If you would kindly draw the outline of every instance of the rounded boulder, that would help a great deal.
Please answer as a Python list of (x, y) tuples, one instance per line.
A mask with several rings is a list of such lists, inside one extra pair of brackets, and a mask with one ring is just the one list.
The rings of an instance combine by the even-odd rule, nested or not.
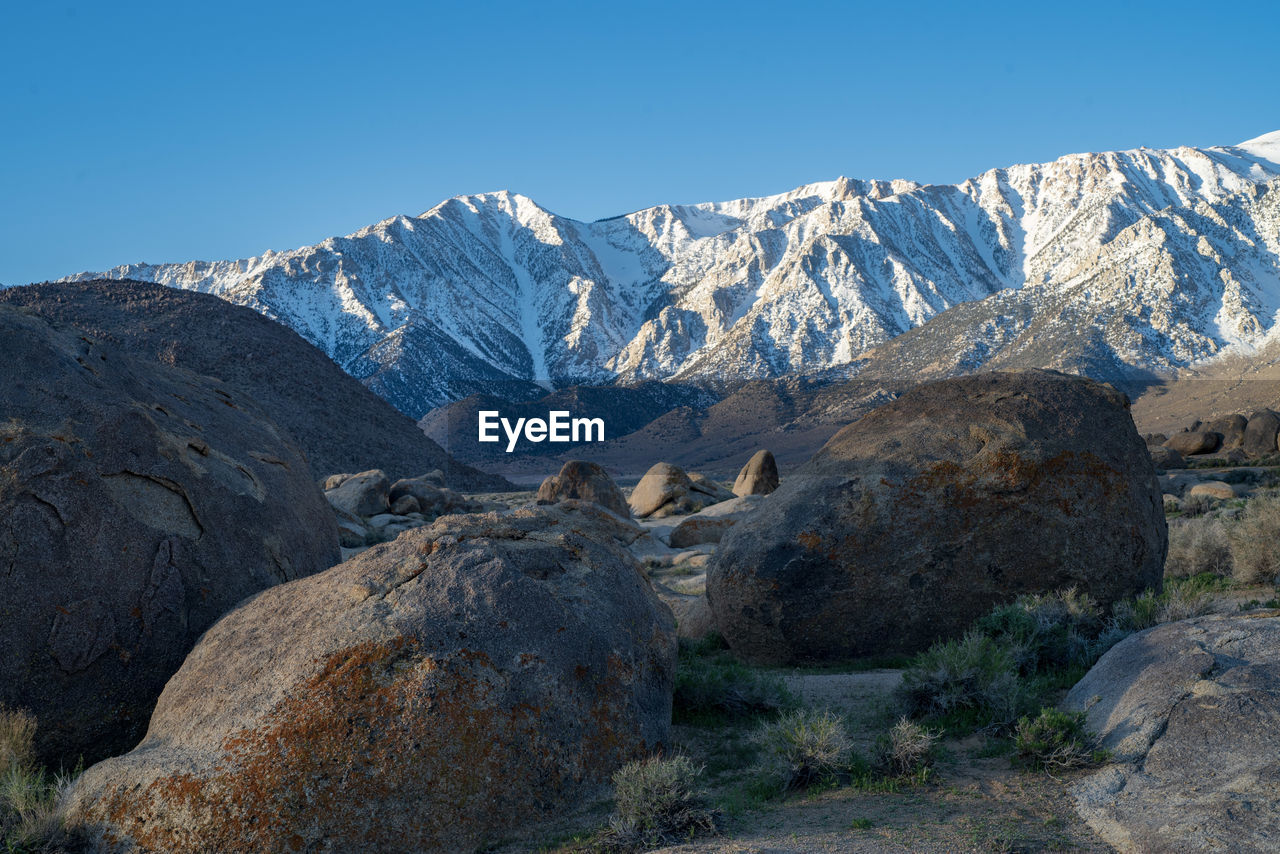
[(297, 446), (247, 397), (210, 378), (128, 355), (72, 330), (7, 307), (0, 307), (0, 361), (6, 366), (0, 388), (0, 634), (0, 705), (26, 709), (38, 718), (37, 749), (44, 762), (70, 764), (128, 750), (140, 738), (158, 695), (203, 631), (244, 598), (272, 586), (324, 570), (339, 560), (337, 525)]
[(145, 740), (133, 752), (90, 767), (66, 798), (69, 818), (94, 829), (97, 844), (107, 851), (469, 851), (536, 834), (536, 826), (598, 796), (614, 771), (626, 762), (668, 746), (676, 648), (673, 619), (624, 547), (640, 533), (636, 527), (589, 503), (572, 501), (501, 514), (450, 516), (368, 551), (322, 574), (266, 591), (215, 623), (166, 687)]
[(957, 636), (994, 605), (1022, 595), (1074, 586), (1105, 605), (1149, 587), (1159, 587), (1168, 542), (1161, 493), (1150, 457), (1130, 418), (1127, 397), (1105, 384), (1049, 371), (989, 373), (921, 385), (842, 429), (768, 498), (767, 507), (736, 524), (724, 537), (708, 571), (707, 592), (717, 627), (737, 654), (759, 662), (812, 662), (921, 650), (937, 639)]
[(630, 518), (631, 514), (626, 498), (604, 468), (595, 463), (584, 461), (572, 460), (565, 463), (558, 474), (546, 478), (539, 487), (535, 500), (542, 504), (552, 504), (568, 499), (591, 501), (625, 518)]

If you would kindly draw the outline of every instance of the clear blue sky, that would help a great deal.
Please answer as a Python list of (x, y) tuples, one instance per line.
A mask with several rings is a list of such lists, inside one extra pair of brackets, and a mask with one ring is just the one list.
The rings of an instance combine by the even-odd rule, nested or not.
[(0, 32), (0, 283), (15, 284), (125, 263), (235, 258), (317, 242), (395, 214), (418, 214), (451, 195), (501, 189), (517, 190), (562, 215), (593, 220), (664, 202), (696, 202), (768, 194), (839, 175), (955, 182), (994, 166), (1047, 160), (1073, 151), (1235, 143), (1280, 127), (1280, 15), (1270, 3), (1232, 4), (1228, 17), (1201, 3), (755, 3), (465, 3), (86, 3), (8, 3)]

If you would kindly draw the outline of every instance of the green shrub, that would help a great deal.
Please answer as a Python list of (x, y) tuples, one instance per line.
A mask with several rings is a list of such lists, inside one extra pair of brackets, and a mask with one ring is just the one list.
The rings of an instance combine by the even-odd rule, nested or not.
[(756, 672), (731, 656), (718, 636), (713, 635), (700, 641), (682, 641), (673, 695), (673, 720), (678, 723), (708, 724), (726, 719), (773, 713), (797, 707), (798, 701), (778, 676)]
[(649, 848), (688, 840), (699, 835), (716, 833), (718, 829), (717, 813), (707, 807), (705, 796), (698, 784), (703, 769), (684, 755), (669, 757), (655, 756), (628, 764), (613, 775), (616, 808), (604, 840), (607, 847), (626, 849)]
[(878, 743), (879, 766), (888, 774), (895, 777), (910, 777), (923, 771), (931, 765), (932, 757), (940, 733), (932, 731), (906, 717), (902, 717)]
[(816, 783), (835, 779), (840, 772), (846, 770), (852, 753), (852, 746), (843, 717), (835, 713), (802, 708), (784, 714), (773, 721), (764, 723), (757, 731), (754, 739), (760, 748), (763, 758), (762, 769), (766, 775), (779, 782), (783, 791), (805, 788)]
[(1023, 717), (1018, 721), (1014, 735), (1017, 756), (1020, 762), (1031, 767), (1052, 771), (1089, 766), (1105, 761), (1106, 753), (1094, 748), (1095, 738), (1085, 727), (1085, 713), (1064, 711), (1051, 707), (1044, 707), (1036, 717)]
[(973, 631), (961, 639), (937, 643), (919, 655), (905, 671), (897, 693), (907, 715), (913, 718), (939, 718), (966, 712), (973, 723), (980, 726), (994, 722), (1012, 722), (1020, 705), (1017, 657), (1008, 645), (1002, 645), (986, 635)]
[(1235, 580), (1243, 584), (1275, 583), (1280, 572), (1280, 499), (1259, 497), (1248, 502), (1243, 513), (1227, 533), (1234, 568), (1232, 573)]

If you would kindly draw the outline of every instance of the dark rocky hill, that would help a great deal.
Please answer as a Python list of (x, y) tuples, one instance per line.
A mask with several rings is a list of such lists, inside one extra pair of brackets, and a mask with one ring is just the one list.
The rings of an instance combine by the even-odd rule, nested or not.
[(293, 331), (253, 311), (211, 295), (124, 280), (37, 284), (0, 290), (0, 303), (23, 307), (41, 316), (77, 327), (97, 339), (109, 341), (134, 353), (216, 378), (254, 398), (279, 426), (287, 430), (304, 450), (314, 477), (379, 468), (393, 478), (419, 475), (437, 468), (445, 472), (449, 485), (464, 490), (504, 489), (510, 485), (502, 478), (457, 462), (416, 427), (413, 421), (344, 372), (323, 353)]

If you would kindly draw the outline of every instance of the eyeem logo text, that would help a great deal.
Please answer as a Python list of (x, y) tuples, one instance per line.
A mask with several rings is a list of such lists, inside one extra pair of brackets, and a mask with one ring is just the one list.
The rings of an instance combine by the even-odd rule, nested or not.
[(600, 418), (570, 418), (570, 411), (549, 411), (547, 419), (537, 418), (518, 418), (514, 424), (495, 410), (483, 410), (478, 412), (478, 438), (480, 442), (500, 442), (499, 427), (505, 433), (507, 441), (506, 452), (512, 452), (522, 435), (526, 441), (534, 443), (545, 441), (559, 443), (604, 441), (604, 421)]

